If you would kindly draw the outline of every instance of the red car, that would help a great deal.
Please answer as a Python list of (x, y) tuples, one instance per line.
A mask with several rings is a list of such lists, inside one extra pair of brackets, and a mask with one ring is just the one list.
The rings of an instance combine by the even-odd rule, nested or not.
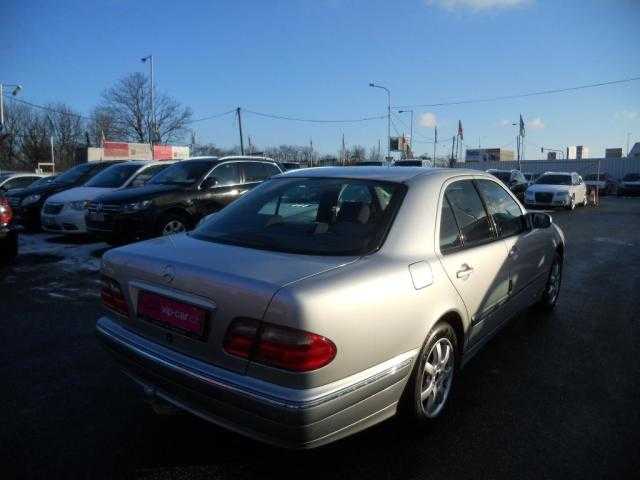
[(10, 205), (6, 198), (0, 195), (0, 263), (5, 263), (16, 257), (18, 252), (18, 236), (16, 231), (11, 225), (13, 218), (13, 213)]

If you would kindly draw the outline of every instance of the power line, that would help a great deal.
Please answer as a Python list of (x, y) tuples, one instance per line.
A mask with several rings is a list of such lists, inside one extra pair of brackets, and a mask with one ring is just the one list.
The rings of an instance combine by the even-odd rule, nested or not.
[(640, 80), (640, 76), (629, 78), (576, 86), (564, 88), (543, 90), (525, 93), (485, 98), (460, 100), (427, 104), (400, 105), (392, 107), (403, 109), (417, 107), (434, 107), (456, 105), (488, 102), (537, 96), (574, 91), (591, 88), (616, 84), (626, 83)]
[(5, 94), (5, 97), (15, 102), (21, 103), (35, 108), (66, 116), (71, 116), (88, 120), (90, 120), (90, 117), (75, 113), (62, 111), (52, 108), (40, 105)]
[(186, 122), (186, 124), (191, 124), (199, 122), (217, 118), (236, 112), (236, 109), (231, 109), (231, 110), (224, 112), (200, 118)]
[(352, 123), (363, 122), (382, 119), (386, 118), (386, 115), (372, 116), (353, 119), (315, 119), (295, 117), (266, 113), (259, 112), (246, 109), (243, 109), (244, 112), (250, 113), (259, 116), (275, 119), (291, 121), (314, 123)]

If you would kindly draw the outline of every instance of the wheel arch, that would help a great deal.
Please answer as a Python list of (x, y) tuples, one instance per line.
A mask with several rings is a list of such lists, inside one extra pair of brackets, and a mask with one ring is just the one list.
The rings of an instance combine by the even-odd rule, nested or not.
[(176, 206), (171, 207), (166, 209), (159, 213), (156, 220), (156, 227), (158, 227), (162, 221), (164, 217), (175, 214), (180, 216), (186, 219), (189, 223), (190, 228), (195, 224), (195, 218), (187, 209)]
[(458, 343), (459, 349), (459, 353), (461, 356), (464, 350), (466, 336), (465, 332), (464, 325), (461, 314), (455, 310), (450, 310), (440, 316), (435, 325), (441, 322), (449, 323), (454, 330)]

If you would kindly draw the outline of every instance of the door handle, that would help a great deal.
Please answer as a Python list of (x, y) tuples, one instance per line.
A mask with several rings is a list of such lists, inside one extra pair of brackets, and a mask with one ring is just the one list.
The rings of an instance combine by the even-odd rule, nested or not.
[(459, 278), (465, 279), (469, 277), (473, 271), (473, 268), (469, 266), (469, 265), (465, 263), (465, 264), (461, 265), (462, 268), (456, 272), (456, 277)]

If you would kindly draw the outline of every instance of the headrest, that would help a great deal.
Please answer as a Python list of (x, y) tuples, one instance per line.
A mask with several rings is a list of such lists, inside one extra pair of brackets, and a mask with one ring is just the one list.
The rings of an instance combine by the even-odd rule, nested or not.
[(348, 222), (364, 224), (368, 222), (370, 215), (370, 207), (363, 202), (343, 202), (337, 215), (336, 222)]

